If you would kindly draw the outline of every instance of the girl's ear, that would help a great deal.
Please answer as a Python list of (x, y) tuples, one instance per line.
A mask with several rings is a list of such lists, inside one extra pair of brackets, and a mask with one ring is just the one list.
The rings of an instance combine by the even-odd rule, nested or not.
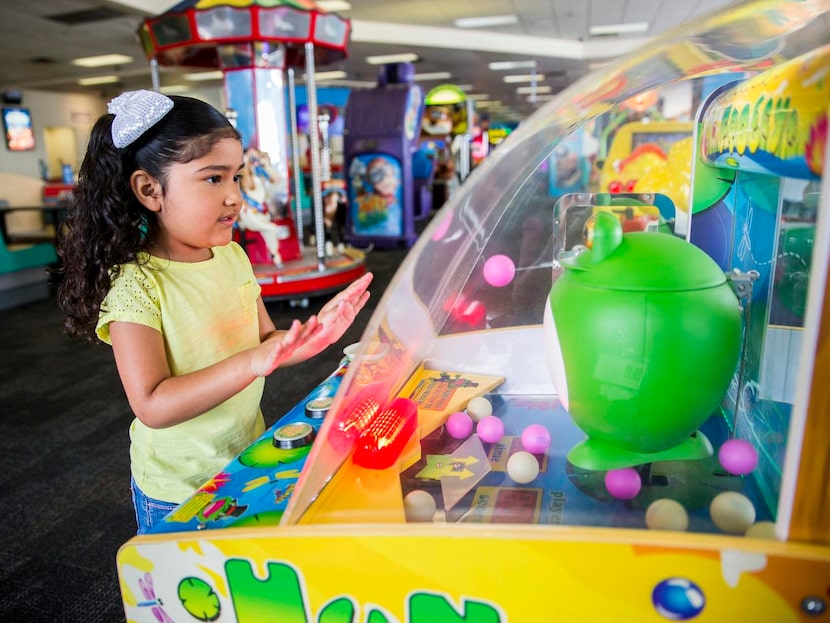
[(133, 192), (143, 206), (152, 211), (156, 212), (160, 211), (161, 207), (160, 201), (162, 194), (161, 183), (146, 172), (142, 170), (137, 170), (132, 173), (130, 177), (130, 185)]

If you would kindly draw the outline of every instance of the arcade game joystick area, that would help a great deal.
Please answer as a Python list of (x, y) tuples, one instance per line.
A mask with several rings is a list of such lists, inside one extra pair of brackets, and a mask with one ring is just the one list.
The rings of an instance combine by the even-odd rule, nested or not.
[[(130, 621), (342, 621), (440, 623), (569, 620), (830, 622), (830, 521), (827, 482), (830, 477), (826, 336), (830, 323), (827, 271), (830, 254), (830, 201), (826, 186), (830, 51), (826, 35), (830, 6), (826, 1), (746, 3), (653, 41), (647, 48), (589, 75), (538, 110), (485, 159), (425, 228), (378, 304), (355, 352), (237, 459), (173, 512), (156, 533), (133, 538), (119, 551), (118, 566), (125, 610)], [(695, 97), (681, 126), (622, 131), (619, 113), (639, 96), (684, 84)], [(578, 176), (552, 177), (567, 154)], [(652, 166), (622, 167), (646, 153), (657, 156)], [(616, 131), (630, 153), (610, 147)], [(142, 587), (152, 582), (154, 598), (143, 598)]]

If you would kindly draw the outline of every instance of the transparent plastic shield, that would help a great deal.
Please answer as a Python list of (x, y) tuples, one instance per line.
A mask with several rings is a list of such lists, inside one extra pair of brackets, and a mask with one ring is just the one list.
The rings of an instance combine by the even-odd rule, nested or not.
[[(688, 193), (696, 165), (689, 123), (713, 74), (723, 74), (745, 79), (821, 46), (828, 38), (827, 3), (821, 2), (747, 4), (658, 38), (641, 51), (589, 75), (548, 102), (507, 137), (480, 164), (446, 205), (434, 216), (383, 295), (315, 443), (282, 522), (405, 522), (405, 494), (428, 483), (423, 470), (430, 467), (437, 512), (448, 521), (530, 521), (592, 525), (642, 525), (642, 515), (627, 515), (602, 483), (605, 473), (577, 468), (565, 457), (585, 435), (573, 425), (552, 381), (550, 342), (546, 337), (551, 291), (560, 253), (584, 242), (585, 228), (598, 210), (615, 212), (599, 174), (613, 150), (601, 144), (603, 127), (623, 125), (619, 118), (634, 97), (671, 85), (688, 83), (692, 97), (685, 125), (662, 133), (655, 149), (637, 153), (657, 160), (657, 165), (639, 169), (636, 178), (620, 177), (617, 181), (632, 184), (616, 194), (620, 220), (650, 234), (657, 229), (685, 239), (693, 219)], [(363, 429), (376, 413), (399, 397), (429, 397), (429, 407), (419, 407), (418, 433), (401, 450), (400, 459), (393, 467), (374, 471), (362, 469), (351, 460)], [(554, 445), (536, 458), (545, 474), (560, 471), (561, 482), (543, 502), (530, 499), (507, 464), (528, 425), (543, 423), (553, 432)], [(505, 425), (506, 445), (465, 446), (446, 432), (446, 416), (464, 409), (471, 398), (485, 396)], [(689, 496), (699, 501), (718, 466), (716, 458), (676, 466), (675, 457), (657, 456), (639, 474), (652, 483), (683, 482)], [(480, 465), (483, 455), (503, 478), (502, 487), (467, 476), (467, 465)], [(563, 520), (561, 492), (584, 493), (584, 504)], [(798, 283), (790, 279), (777, 287), (792, 290), (789, 300), (798, 302)], [(692, 521), (694, 529), (712, 530), (711, 521), (701, 517)], [(640, 510), (661, 493), (656, 489), (640, 501)], [(791, 247), (805, 246), (793, 226)], [(767, 502), (766, 516), (774, 515), (774, 493)], [(628, 148), (630, 157), (639, 146), (633, 137)], [(459, 491), (453, 478), (471, 485)], [(740, 486), (736, 480), (723, 484), (724, 489)], [(739, 242), (731, 228), (724, 237)], [(575, 138), (581, 132), (597, 141)], [(506, 413), (522, 413), (511, 422)], [(693, 451), (707, 451), (703, 441)], [(511, 500), (491, 502), (501, 494)], [(576, 149), (576, 160), (564, 161)]]

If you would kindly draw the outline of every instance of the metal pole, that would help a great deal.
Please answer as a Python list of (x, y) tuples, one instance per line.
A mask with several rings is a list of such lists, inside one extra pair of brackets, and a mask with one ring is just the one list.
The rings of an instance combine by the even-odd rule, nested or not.
[(150, 59), (151, 78), (152, 84), (153, 91), (160, 92), (160, 84), (159, 67), (157, 59), (154, 57)]
[(318, 122), (321, 138), (321, 182), (329, 182), (331, 178), (330, 137), (329, 139), (330, 116), (324, 107), (324, 111), (319, 117)]
[(312, 177), (313, 202), (315, 225), (315, 232), (318, 266), (319, 271), (325, 271), (325, 232), (324, 228), (321, 183), (320, 143), (317, 125), (317, 103), (315, 77), (314, 44), (308, 41), (305, 45), (306, 82), (310, 133), (310, 144)]
[(302, 184), (303, 184), (299, 150), (299, 137), (296, 112), (296, 100), (294, 71), (292, 67), (287, 70), (288, 80), (289, 111), (294, 184), (295, 209), (296, 213), (295, 218), (298, 232), (301, 242), (304, 241), (304, 228), (301, 199), (302, 201)]

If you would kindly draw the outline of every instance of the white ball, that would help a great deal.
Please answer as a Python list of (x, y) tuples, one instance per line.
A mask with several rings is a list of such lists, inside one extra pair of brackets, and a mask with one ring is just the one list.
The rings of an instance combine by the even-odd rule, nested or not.
[(710, 516), (717, 527), (724, 532), (731, 534), (744, 534), (755, 521), (756, 513), (753, 505), (749, 498), (738, 492), (729, 491), (718, 494), (710, 503)]
[(745, 531), (745, 536), (754, 538), (758, 538), (776, 540), (779, 538), (775, 533), (775, 524), (770, 521), (761, 521), (753, 524)]
[(404, 508), (407, 521), (414, 522), (431, 522), (435, 514), (437, 506), (433, 497), (427, 492), (423, 490), (413, 490), (406, 495), (404, 499)]
[(687, 531), (689, 520), (688, 514), (684, 506), (672, 499), (666, 498), (662, 498), (651, 503), (646, 510), (645, 519), (646, 526), (650, 529), (656, 530)]
[(487, 416), (492, 415), (493, 411), (492, 405), (488, 399), (484, 397), (474, 397), (468, 403), (466, 409), (467, 414), (476, 422)]
[(526, 451), (518, 451), (509, 456), (506, 466), (506, 470), (509, 477), (515, 482), (521, 484), (526, 484), (532, 482), (538, 475), (540, 470), (538, 461), (535, 456)]

